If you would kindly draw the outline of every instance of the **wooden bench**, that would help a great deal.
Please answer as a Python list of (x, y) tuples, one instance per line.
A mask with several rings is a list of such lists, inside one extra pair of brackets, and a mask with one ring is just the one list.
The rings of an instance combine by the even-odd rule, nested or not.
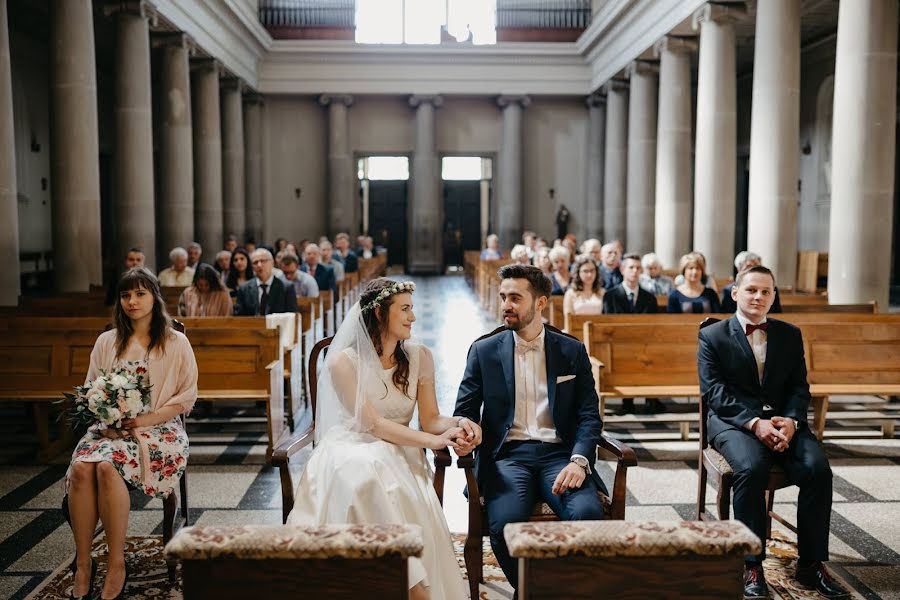
[(369, 598), (397, 600), (408, 597), (408, 559), (422, 555), (423, 545), (421, 526), (400, 524), (368, 525), (341, 524), (308, 526), (275, 526), (247, 525), (236, 527), (190, 527), (182, 529), (165, 548), (166, 558), (181, 561), (184, 587), (184, 598), (188, 600), (214, 598), (221, 600), (244, 600), (261, 594), (268, 600), (283, 600), (299, 598), (326, 598), (338, 600)]
[[(869, 302), (857, 304), (835, 305), (828, 303), (827, 296), (789, 293), (780, 293), (779, 298), (784, 313), (799, 312), (877, 312), (877, 304), (874, 300)], [(657, 304), (664, 312), (668, 305), (668, 295), (657, 295)]]
[[(591, 360), (603, 415), (606, 398), (665, 397), (699, 397), (696, 357), (698, 322), (676, 323), (614, 323), (609, 319), (602, 322), (584, 322), (583, 335)], [(795, 323), (802, 329), (814, 417), (812, 426), (820, 440), (823, 436), (830, 397), (838, 395), (871, 396), (900, 395), (900, 315), (869, 315), (871, 321), (838, 322), (836, 316), (828, 314), (828, 322), (802, 319)], [(876, 420), (893, 422), (900, 417), (900, 412), (889, 405), (883, 405)], [(606, 426), (637, 420), (635, 416), (606, 416)], [(676, 417), (648, 415), (641, 420), (671, 422)], [(695, 423), (698, 417), (695, 410), (680, 417), (686, 422)], [(871, 411), (862, 411), (856, 420), (874, 420)], [(882, 427), (882, 436), (893, 435), (893, 426)], [(840, 417), (846, 421), (851, 418), (845, 410)], [(687, 430), (682, 426), (683, 437)]]
[(510, 523), (505, 527), (504, 534), (510, 554), (519, 561), (518, 593), (522, 600), (555, 600), (562, 597), (618, 599), (653, 598), (703, 599), (712, 598), (740, 598), (742, 594), (742, 567), (745, 554), (753, 554), (761, 551), (762, 543), (746, 526), (737, 521), (695, 522), (687, 521), (639, 522), (611, 521), (579, 521), (575, 522)]

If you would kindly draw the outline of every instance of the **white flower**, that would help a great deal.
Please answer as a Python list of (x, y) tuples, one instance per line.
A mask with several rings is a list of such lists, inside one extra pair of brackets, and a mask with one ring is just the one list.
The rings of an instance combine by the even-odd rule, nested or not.
[(91, 412), (95, 412), (100, 404), (102, 403), (104, 398), (101, 394), (97, 393), (93, 393), (88, 396), (88, 407)]
[(130, 397), (128, 399), (126, 402), (127, 411), (130, 416), (137, 416), (142, 411), (143, 407), (143, 403), (140, 398), (138, 393), (138, 398), (135, 399)]
[(124, 386), (128, 384), (128, 380), (124, 375), (116, 374), (111, 378), (109, 382), (114, 389), (120, 389), (124, 387)]
[(109, 408), (107, 411), (107, 419), (104, 421), (110, 424), (114, 423), (118, 421), (122, 418), (122, 413), (116, 408)]
[(130, 389), (125, 393), (125, 397), (128, 402), (136, 401), (141, 404), (141, 394), (139, 390), (135, 389)]

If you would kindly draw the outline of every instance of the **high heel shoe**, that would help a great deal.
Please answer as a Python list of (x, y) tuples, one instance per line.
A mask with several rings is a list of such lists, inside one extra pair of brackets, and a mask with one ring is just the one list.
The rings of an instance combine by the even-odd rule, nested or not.
[[(70, 600), (90, 600), (93, 596), (93, 591), (97, 569), (97, 563), (92, 557), (91, 562), (91, 573), (88, 591), (85, 595), (79, 596), (74, 596), (74, 580), (73, 583), (73, 588), (70, 594)], [(73, 576), (77, 571), (77, 565), (73, 570)]]
[(102, 595), (101, 591), (100, 600), (123, 600), (125, 597), (125, 591), (128, 583), (129, 573), (128, 567), (126, 562), (125, 567), (125, 577), (122, 586), (118, 595), (111, 599), (105, 599)]

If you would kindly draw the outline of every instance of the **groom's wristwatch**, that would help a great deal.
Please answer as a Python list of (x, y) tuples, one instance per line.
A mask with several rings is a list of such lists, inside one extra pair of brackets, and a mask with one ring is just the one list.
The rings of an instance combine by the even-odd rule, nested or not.
[(571, 456), (571, 461), (579, 466), (585, 470), (586, 475), (590, 475), (591, 471), (588, 460), (584, 457), (579, 455)]

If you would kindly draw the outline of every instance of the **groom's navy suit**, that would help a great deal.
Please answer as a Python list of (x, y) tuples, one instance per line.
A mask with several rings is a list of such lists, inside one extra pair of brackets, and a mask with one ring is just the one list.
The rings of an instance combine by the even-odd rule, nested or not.
[[(791, 482), (801, 487), (798, 502), (798, 541), (800, 558), (810, 561), (827, 561), (832, 492), (832, 473), (822, 447), (808, 427), (807, 414), (810, 397), (801, 331), (790, 323), (768, 319), (765, 360), (761, 380), (751, 344), (737, 317), (733, 317), (701, 329), (699, 334), (698, 367), (701, 393), (708, 408), (707, 433), (709, 444), (723, 455), (734, 470), (733, 499), (735, 518), (743, 522), (763, 540), (763, 554), (746, 559), (761, 562), (765, 555), (766, 513), (764, 496), (772, 464), (780, 464)], [(792, 418), (798, 423), (796, 432), (785, 452), (774, 452), (764, 445), (746, 425), (754, 418), (768, 419), (773, 416)]]
[[(584, 345), (576, 339), (545, 325), (544, 350), (546, 366), (547, 400), (559, 443), (531, 441), (506, 441), (514, 420), (516, 404), (515, 381), (515, 361), (516, 343), (514, 333), (502, 327), (479, 339), (470, 347), (465, 373), (460, 386), (454, 415), (466, 417), (481, 425), (483, 438), (475, 458), (476, 477), (485, 500), (494, 552), (510, 583), (517, 587), (517, 562), (510, 558), (503, 536), (505, 523), (526, 521), (538, 499), (544, 500), (564, 520), (603, 519), (603, 512), (596, 491), (606, 489), (593, 467), (602, 426), (590, 363)], [(553, 496), (551, 489), (556, 476), (570, 461), (571, 455), (580, 455), (588, 459), (592, 471), (579, 489)]]

